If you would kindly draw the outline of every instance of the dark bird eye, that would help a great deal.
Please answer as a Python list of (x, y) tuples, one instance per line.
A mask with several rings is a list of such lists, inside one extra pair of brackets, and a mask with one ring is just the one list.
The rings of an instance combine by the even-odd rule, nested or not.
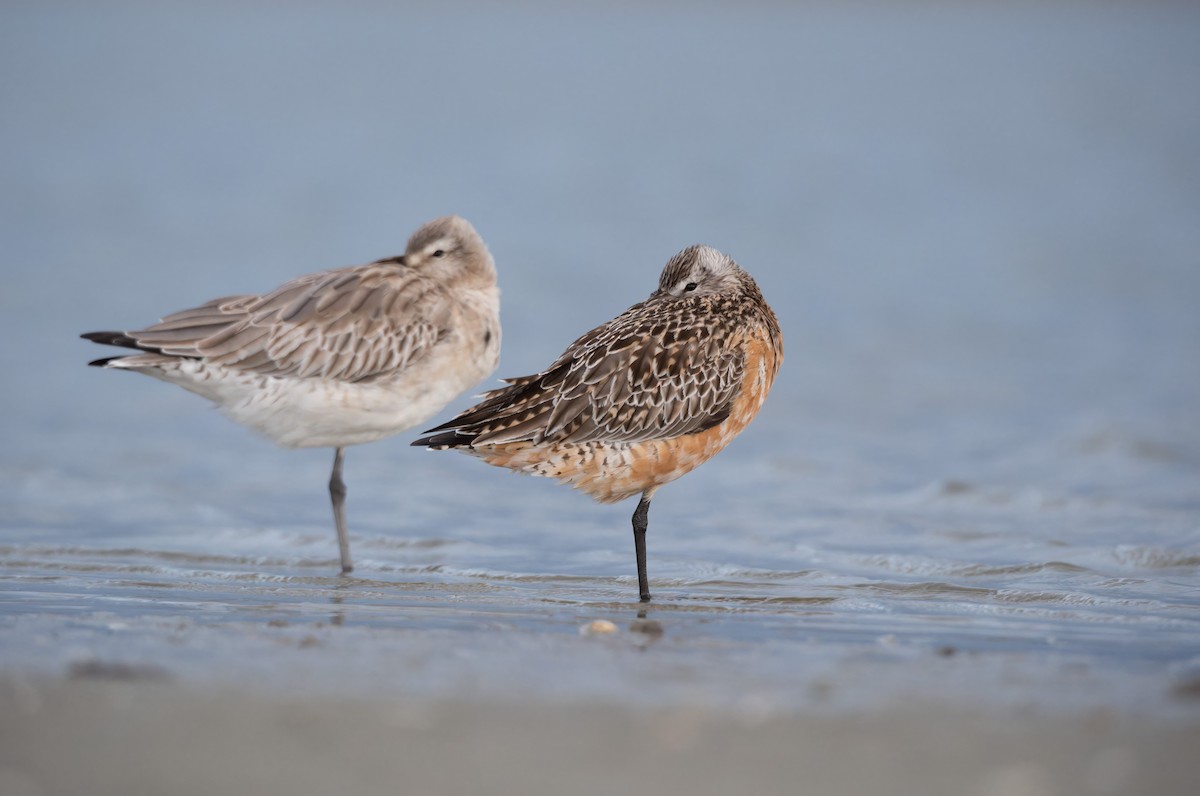
[(691, 292), (695, 290), (698, 286), (698, 284), (694, 282), (690, 282), (685, 285), (684, 292)]
[(431, 255), (436, 258), (441, 258), (445, 256), (446, 252), (442, 249), (436, 249)]

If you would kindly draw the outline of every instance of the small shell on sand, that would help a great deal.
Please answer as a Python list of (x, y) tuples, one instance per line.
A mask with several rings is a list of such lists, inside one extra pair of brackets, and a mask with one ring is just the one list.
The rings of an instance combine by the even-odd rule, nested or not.
[(582, 625), (579, 630), (581, 635), (603, 635), (615, 633), (618, 629), (614, 623), (608, 620), (601, 619), (597, 619)]

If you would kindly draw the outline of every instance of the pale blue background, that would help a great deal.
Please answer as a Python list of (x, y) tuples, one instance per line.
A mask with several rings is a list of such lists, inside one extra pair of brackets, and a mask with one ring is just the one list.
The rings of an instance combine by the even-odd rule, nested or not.
[[(804, 671), (812, 638), (829, 643), (826, 662), (887, 638), (923, 651), (945, 644), (1084, 658), (1100, 678), (1139, 683), (1123, 666), (1145, 666), (1146, 692), (1128, 684), (1131, 702), (1198, 667), (1200, 523), (1200, 9), (1186, 4), (703, 4), (357, 4), (22, 3), (0, 9), (0, 164), (4, 263), (0, 475), (0, 582), (9, 629), (44, 635), (74, 611), (93, 629), (115, 610), (129, 627), (156, 613), (216, 616), (238, 628), (247, 611), (290, 599), (238, 579), (273, 578), (298, 590), (300, 618), (323, 614), (334, 552), (325, 491), (329, 453), (279, 451), (226, 421), (195, 398), (152, 380), (84, 368), (101, 350), (76, 338), (83, 330), (134, 327), (216, 295), (265, 290), (296, 274), (398, 254), (418, 223), (450, 211), (469, 217), (492, 247), (501, 275), (505, 335), (500, 377), (543, 367), (574, 337), (651, 292), (662, 264), (682, 246), (703, 241), (728, 251), (757, 278), (785, 328), (788, 358), (762, 416), (730, 450), (656, 498), (649, 560), (676, 637), (730, 646), (752, 662), (707, 657), (718, 684), (727, 668), (768, 677), (772, 658)], [(349, 511), (361, 576), (384, 584), (375, 598), (391, 605), (396, 582), (434, 602), (480, 594), (461, 611), (361, 613), (358, 622), (477, 629), (498, 609), (536, 638), (631, 600), (633, 560), (626, 507), (601, 508), (559, 486), (408, 448), (404, 436), (348, 453)], [(186, 669), (145, 625), (141, 646), (86, 633), (75, 652), (11, 643), (32, 667), (123, 647)], [(695, 625), (668, 611), (672, 600), (700, 611)]]

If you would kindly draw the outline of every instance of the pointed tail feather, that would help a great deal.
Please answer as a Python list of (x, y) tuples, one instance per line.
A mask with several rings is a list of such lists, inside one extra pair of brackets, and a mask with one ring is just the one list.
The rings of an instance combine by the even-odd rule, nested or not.
[(105, 367), (109, 365), (109, 363), (128, 358), (125, 356), (112, 356), (89, 361), (87, 366), (98, 367)]
[[(81, 334), (81, 338), (97, 343), (131, 349), (146, 355), (162, 355), (162, 360), (197, 358), (181, 355), (173, 355), (163, 354), (162, 346), (143, 343), (130, 333), (114, 331), (101, 331)], [(91, 366), (100, 367), (140, 367), (152, 364), (161, 364), (161, 361), (150, 359), (136, 354), (128, 356), (113, 356), (97, 359), (87, 363)]]
[[(137, 350), (145, 350), (138, 344), (137, 340), (124, 332), (110, 331), (82, 333), (81, 338), (100, 344), (110, 345)], [(110, 356), (90, 361), (87, 365), (95, 367), (107, 367), (110, 363), (127, 358), (123, 356)]]

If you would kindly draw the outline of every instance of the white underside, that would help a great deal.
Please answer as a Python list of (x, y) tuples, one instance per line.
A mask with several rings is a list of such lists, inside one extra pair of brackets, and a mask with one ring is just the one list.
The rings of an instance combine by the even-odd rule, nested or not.
[(316, 378), (275, 377), (243, 372), (196, 359), (178, 359), (152, 366), (135, 364), (137, 357), (114, 361), (108, 366), (134, 370), (173, 383), (213, 401), (226, 416), (284, 447), (340, 447), (370, 442), (413, 428), (429, 420), (457, 396), (478, 383), (494, 370), (498, 361), (499, 335), (489, 345), (468, 353), (448, 342), (397, 376), (358, 383)]

